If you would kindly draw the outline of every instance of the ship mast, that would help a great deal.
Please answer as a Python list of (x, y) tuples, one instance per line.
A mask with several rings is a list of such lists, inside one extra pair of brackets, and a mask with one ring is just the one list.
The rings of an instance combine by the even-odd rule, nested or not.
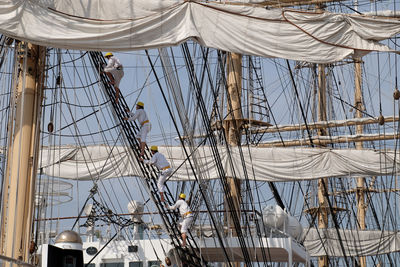
[[(328, 206), (327, 191), (328, 179), (324, 178), (318, 180), (318, 194), (317, 192), (319, 208), (317, 212), (318, 216), (318, 228), (323, 229), (328, 228)], [(319, 64), (318, 67), (318, 121), (327, 121), (326, 108), (326, 81), (325, 64)], [(323, 267), (328, 267), (328, 256), (323, 256), (318, 258), (318, 266)], [(326, 130), (324, 129), (318, 129), (318, 136), (326, 136)], [(323, 10), (322, 4), (317, 4), (316, 7), (317, 10)]]
[[(357, 180), (357, 184), (356, 195), (358, 208), (357, 209), (357, 218), (359, 229), (364, 230), (366, 229), (365, 218), (366, 211), (365, 198), (365, 185), (364, 178), (358, 176)], [(356, 106), (355, 115), (356, 118), (362, 118), (362, 112), (363, 108), (362, 99), (362, 72), (361, 65), (362, 61), (361, 58), (356, 58), (354, 63), (355, 71), (355, 108)], [(356, 134), (363, 134), (363, 125), (356, 125)], [(366, 267), (366, 257), (360, 257), (360, 267)], [(363, 142), (356, 142), (355, 145), (356, 149), (363, 150)]]
[[(318, 200), (319, 204), (318, 219), (318, 226), (320, 229), (324, 229), (328, 228), (328, 201), (326, 197), (327, 195), (326, 188), (328, 184), (328, 178), (318, 179)], [(325, 64), (319, 64), (318, 67), (318, 121), (327, 121), (326, 108), (326, 81)], [(323, 256), (318, 258), (318, 266), (323, 267), (328, 267), (328, 256)], [(318, 129), (318, 136), (322, 136), (326, 135), (325, 129)]]
[[(242, 55), (235, 53), (227, 53), (226, 63), (227, 75), (227, 86), (228, 92), (227, 97), (229, 98), (227, 102), (227, 117), (224, 123), (225, 125), (225, 132), (228, 144), (232, 146), (238, 146), (240, 142), (240, 138), (242, 117), (241, 102), (242, 88), (241, 84), (242, 78)], [(241, 204), (240, 180), (234, 177), (227, 177), (228, 185), (236, 213), (240, 219), (240, 202)], [(228, 224), (230, 227), (234, 226), (232, 217), (228, 214)]]
[[(3, 205), (1, 227), (0, 246), (1, 254), (7, 257), (24, 262), (28, 262), (29, 256), (29, 248), (32, 238), (32, 228), (35, 184), (39, 146), (40, 112), (44, 74), (46, 48), (24, 42), (16, 42), (16, 54), (18, 61), (18, 67), (14, 71), (14, 80), (13, 93), (11, 98), (10, 111), (11, 116), (9, 120), (8, 131), (8, 138), (7, 163), (6, 167), (2, 201)], [(10, 264), (10, 266), (18, 266), (15, 264)]]

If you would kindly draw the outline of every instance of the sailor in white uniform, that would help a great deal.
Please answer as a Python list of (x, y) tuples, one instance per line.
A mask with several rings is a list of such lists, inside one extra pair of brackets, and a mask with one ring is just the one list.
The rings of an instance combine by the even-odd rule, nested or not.
[(105, 57), (108, 61), (108, 63), (104, 69), (104, 71), (107, 75), (111, 81), (111, 84), (113, 84), (115, 89), (116, 89), (116, 95), (115, 97), (116, 99), (117, 104), (118, 102), (120, 92), (119, 85), (121, 80), (124, 75), (123, 67), (118, 58), (117, 58), (110, 52), (109, 52), (105, 54)]
[(165, 181), (166, 181), (169, 176), (172, 172), (172, 168), (171, 168), (169, 163), (166, 159), (164, 155), (158, 152), (158, 147), (156, 146), (151, 146), (152, 157), (150, 160), (146, 160), (140, 159), (142, 161), (146, 164), (155, 165), (160, 172), (159, 171), (157, 186), (160, 193), (161, 201), (164, 202)]
[(179, 196), (179, 198), (173, 206), (168, 206), (170, 205), (166, 204), (166, 208), (170, 210), (180, 209), (179, 210), (180, 214), (183, 219), (182, 224), (181, 230), (182, 240), (182, 247), (185, 247), (186, 245), (187, 232), (189, 229), (191, 225), (193, 219), (193, 215), (191, 210), (189, 206), (185, 200), (186, 196), (183, 192)]
[(140, 144), (140, 155), (143, 156), (144, 154), (144, 149), (146, 144), (146, 140), (148, 132), (151, 130), (151, 125), (148, 118), (146, 113), (144, 110), (144, 103), (142, 102), (137, 102), (136, 107), (136, 112), (134, 113), (127, 109), (125, 110), (129, 113), (129, 117), (123, 119), (125, 120), (132, 121), (137, 120), (140, 125), (140, 130), (137, 138)]

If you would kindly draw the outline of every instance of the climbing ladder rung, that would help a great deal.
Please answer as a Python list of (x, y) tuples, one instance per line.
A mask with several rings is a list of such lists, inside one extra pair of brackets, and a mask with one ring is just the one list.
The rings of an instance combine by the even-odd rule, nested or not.
[[(118, 104), (115, 100), (115, 89), (111, 86), (107, 75), (101, 72), (100, 76), (103, 87), (110, 100), (115, 112), (116, 118), (119, 122), (131, 149), (145, 178), (145, 182), (155, 200), (155, 204), (165, 225), (170, 230), (169, 235), (176, 249), (181, 253), (180, 257), (190, 257), (192, 264), (191, 266), (199, 266), (206, 261), (196, 254), (198, 248), (195, 242), (188, 240), (187, 244), (191, 252), (184, 250), (180, 247), (180, 234), (177, 223), (179, 216), (177, 212), (171, 212), (166, 209), (161, 201), (158, 193), (157, 192), (157, 172), (154, 166), (150, 166), (145, 164), (140, 161), (139, 144), (136, 138), (136, 136), (139, 130), (138, 125), (134, 122), (133, 122), (122, 119), (129, 114), (125, 111), (128, 107), (128, 105), (120, 92)], [(101, 52), (90, 52), (91, 59), (97, 70), (99, 70), (105, 64), (105, 60)], [(163, 194), (165, 194), (166, 201), (173, 198), (166, 185), (167, 191)], [(148, 159), (150, 158), (151, 154), (147, 146), (146, 148), (144, 157)]]

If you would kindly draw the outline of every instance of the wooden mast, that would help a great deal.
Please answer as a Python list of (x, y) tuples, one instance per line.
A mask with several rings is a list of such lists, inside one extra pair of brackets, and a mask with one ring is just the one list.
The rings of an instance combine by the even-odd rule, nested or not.
[[(324, 229), (328, 228), (328, 200), (326, 196), (328, 195), (328, 178), (318, 179), (318, 201), (319, 205), (318, 214), (318, 226), (320, 229)], [(325, 64), (319, 64), (318, 67), (318, 121), (327, 121), (326, 106), (326, 81)], [(328, 267), (328, 256), (323, 256), (318, 258), (318, 266), (323, 267)], [(324, 129), (318, 129), (318, 136), (326, 136), (326, 130)], [(323, 11), (324, 5), (319, 2), (316, 6), (316, 10)]]
[[(3, 193), (3, 204), (1, 228), (0, 245), (1, 254), (11, 258), (25, 262), (28, 262), (29, 256), (29, 248), (32, 237), (32, 230), (34, 199), (35, 180), (37, 171), (37, 163), (39, 147), (39, 136), (40, 108), (44, 75), (45, 59), (45, 48), (25, 42), (18, 42), (16, 52), (19, 63), (18, 69), (15, 70), (15, 74), (13, 94), (10, 114), (15, 115), (9, 121), (8, 137), (9, 143), (7, 154), (7, 162)], [(9, 266), (17, 266), (15, 263)]]
[[(357, 201), (357, 218), (359, 226), (359, 229), (363, 230), (366, 229), (365, 218), (366, 211), (365, 198), (365, 185), (364, 178), (358, 177), (357, 179), (356, 177), (357, 183), (356, 197)], [(355, 117), (360, 119), (362, 116), (363, 105), (362, 102), (362, 75), (361, 62), (362, 62), (361, 58), (357, 58), (354, 63), (355, 71), (355, 108), (356, 106)], [(363, 125), (356, 125), (356, 134), (363, 134)], [(366, 267), (366, 257), (360, 257), (360, 267)], [(363, 149), (363, 142), (355, 142), (356, 149)]]
[[(227, 117), (225, 123), (225, 132), (228, 144), (232, 146), (237, 146), (240, 142), (239, 135), (240, 137), (242, 118), (241, 102), (242, 88), (241, 84), (242, 78), (242, 55), (234, 53), (227, 53), (226, 65), (227, 75), (227, 86), (228, 92), (227, 97), (229, 98), (227, 102)], [(240, 194), (240, 181), (234, 177), (228, 177), (228, 184), (229, 188), (236, 212), (240, 215), (240, 205), (241, 201)], [(232, 217), (228, 215), (228, 223), (232, 228), (233, 224)]]
[[(320, 229), (324, 229), (328, 228), (328, 201), (326, 197), (327, 193), (328, 179), (324, 178), (318, 180), (318, 201), (319, 205), (318, 218), (318, 226)], [(326, 108), (326, 81), (325, 64), (319, 64), (318, 67), (318, 121), (327, 121)], [(323, 267), (328, 267), (328, 256), (322, 256), (318, 258), (318, 266)], [(326, 134), (325, 129), (318, 129), (318, 136), (325, 136)]]
[(229, 100), (227, 104), (227, 117), (225, 121), (226, 125), (225, 129), (227, 138), (227, 142), (231, 145), (236, 146), (240, 143), (240, 139), (238, 138), (241, 129), (242, 117), (241, 101), (242, 91), (241, 93), (242, 88), (241, 84), (242, 80), (242, 55), (235, 53), (227, 53), (226, 65), (227, 71), (227, 80), (228, 94)]
[[(236, 146), (240, 144), (240, 138), (242, 119), (241, 101), (242, 89), (241, 83), (242, 81), (242, 55), (235, 53), (227, 53), (226, 64), (228, 99), (227, 102), (227, 116), (224, 122), (224, 129), (228, 144), (232, 146)], [(234, 205), (233, 209), (234, 209), (240, 221), (241, 186), (240, 180), (235, 177), (227, 177), (228, 189), (231, 195), (230, 197)], [(228, 195), (226, 201), (225, 208), (228, 213), (226, 218), (229, 229), (232, 229), (232, 235), (237, 236), (236, 230), (234, 228), (234, 224), (232, 215), (232, 210), (227, 203), (228, 199)], [(233, 263), (233, 266), (240, 266), (240, 263)]]

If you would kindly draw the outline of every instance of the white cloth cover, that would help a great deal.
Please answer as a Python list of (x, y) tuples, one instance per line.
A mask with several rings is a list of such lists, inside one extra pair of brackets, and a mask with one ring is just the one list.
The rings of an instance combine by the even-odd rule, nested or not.
[[(368, 230), (360, 231), (362, 230), (345, 230), (341, 229), (339, 232), (345, 251), (346, 257), (361, 256), (375, 256), (377, 255), (400, 251), (400, 233), (388, 231)], [(327, 255), (331, 257), (344, 257), (344, 254), (340, 244), (336, 229), (330, 229), (324, 230), (312, 228), (310, 229), (304, 229), (303, 232), (305, 236), (304, 245), (311, 257), (318, 257)]]
[(400, 22), (396, 20), (362, 17), (357, 15), (305, 12), (294, 10), (277, 9), (269, 10), (258, 6), (227, 5), (220, 3), (207, 3), (164, 0), (117, 0), (112, 2), (105, 0), (0, 0), (0, 33), (15, 38), (46, 46), (82, 50), (124, 51), (128, 50), (157, 48), (174, 45), (191, 39), (205, 46), (238, 53), (268, 57), (276, 57), (308, 62), (323, 63), (338, 61), (353, 55), (360, 56), (373, 50), (388, 51), (388, 47), (377, 42), (400, 32)]
[(100, 146), (76, 147), (71, 146), (55, 147), (43, 147), (41, 151), (39, 166), (39, 172), (41, 171), (45, 174), (54, 177), (58, 177), (67, 179), (82, 180), (100, 179), (134, 175), (138, 173), (138, 171), (134, 169), (134, 165), (130, 163), (130, 159), (125, 147), (119, 146), (112, 147), (98, 145)]
[[(360, 177), (398, 174), (400, 167), (400, 157), (392, 151), (381, 152), (372, 150), (357, 150), (353, 149), (341, 150), (317, 148), (249, 148), (243, 147), (243, 156), (249, 179), (264, 181), (280, 182), (323, 178), (339, 176), (351, 176)], [(96, 178), (108, 178), (126, 176), (141, 176), (136, 163), (131, 162), (127, 148), (122, 146), (117, 146), (111, 151), (112, 147), (104, 146), (91, 146), (79, 148), (69, 146), (58, 148), (48, 147), (42, 149), (40, 167), (45, 174), (68, 179), (77, 179), (86, 180)], [(165, 155), (170, 164), (176, 171), (170, 180), (195, 180), (188, 161), (184, 161), (186, 157), (181, 147), (159, 147), (159, 152)], [(207, 146), (198, 148), (197, 163), (204, 179), (218, 179), (219, 175), (211, 149)], [(232, 163), (236, 172), (232, 173), (231, 162), (225, 147), (218, 147), (219, 153), (223, 167), (227, 176), (235, 176), (241, 179), (245, 179), (241, 157), (237, 147), (231, 150)]]

